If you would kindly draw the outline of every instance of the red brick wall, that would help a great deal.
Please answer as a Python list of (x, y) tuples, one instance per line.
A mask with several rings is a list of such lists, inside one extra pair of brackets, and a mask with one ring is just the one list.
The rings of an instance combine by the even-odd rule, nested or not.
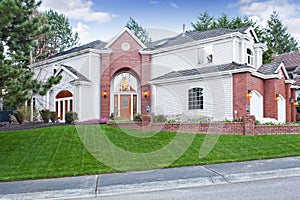
[(242, 73), (234, 74), (233, 77), (233, 109), (237, 111), (237, 117), (241, 117), (246, 115), (246, 105), (250, 105), (250, 99), (246, 97), (248, 90), (255, 90), (259, 92), (262, 96), (265, 96), (264, 83), (265, 82), (261, 79), (253, 76), (251, 74), (247, 72), (248, 73)]
[[(139, 52), (142, 48), (138, 42), (126, 31), (121, 35), (111, 44), (109, 48), (113, 51), (109, 54), (103, 54), (101, 58), (101, 70), (102, 74), (101, 79), (101, 118), (108, 118), (110, 114), (110, 84), (112, 79), (118, 72), (125, 71), (131, 71), (135, 75), (141, 83), (141, 91), (142, 97), (138, 100), (143, 105), (150, 105), (150, 87), (148, 83), (150, 76), (147, 74), (150, 74), (150, 55), (145, 54), (145, 55), (140, 54)], [(124, 42), (130, 43), (130, 49), (127, 51), (123, 51), (121, 47)], [(144, 89), (148, 91), (148, 98), (144, 98), (143, 93)], [(104, 98), (103, 95), (104, 90), (108, 91), (107, 92), (107, 98)], [(141, 109), (145, 111), (145, 107)]]
[(264, 107), (263, 116), (267, 118), (273, 118), (277, 119), (278, 117), (277, 107), (276, 94), (281, 94), (286, 100), (286, 121), (288, 122), (295, 121), (295, 108), (290, 102), (290, 98), (295, 95), (295, 91), (289, 88), (291, 85), (285, 83), (285, 78), (278, 79), (276, 78), (264, 80), (260, 78), (253, 76), (249, 72), (245, 73), (239, 73), (233, 75), (233, 109), (238, 111), (237, 117), (241, 117), (246, 115), (246, 105), (250, 105), (250, 99), (246, 97), (247, 90), (255, 90), (259, 92), (263, 96), (264, 100)]
[(248, 122), (244, 123), (245, 122), (221, 122), (221, 125), (217, 131), (218, 132), (210, 131), (210, 129), (213, 125), (210, 123), (165, 123), (167, 124), (161, 123), (144, 123), (140, 122), (132, 123), (114, 123), (108, 124), (111, 126), (128, 129), (139, 130), (165, 131), (170, 132), (182, 132), (189, 133), (212, 134), (220, 134), (243, 135), (266, 135), (289, 134), (300, 134), (300, 125), (254, 125), (254, 120), (252, 125), (248, 126), (251, 130), (246, 133), (245, 127), (249, 125)]

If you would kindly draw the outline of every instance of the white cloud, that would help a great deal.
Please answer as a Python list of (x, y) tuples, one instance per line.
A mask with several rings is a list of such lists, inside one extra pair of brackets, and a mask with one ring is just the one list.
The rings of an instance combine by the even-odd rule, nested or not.
[(77, 32), (78, 32), (78, 33), (80, 40), (81, 44), (85, 44), (93, 41), (97, 39), (95, 36), (95, 34), (91, 31), (90, 27), (80, 22), (76, 25), (78, 26), (72, 30)]
[(238, 4), (234, 4), (234, 5), (239, 7), (240, 12), (242, 15), (246, 15), (255, 20), (261, 25), (265, 27), (273, 11), (277, 11), (279, 14), (279, 16), (283, 23), (283, 25), (288, 27), (288, 31), (299, 40), (300, 40), (300, 31), (298, 27), (299, 27), (300, 19), (300, 5), (292, 2), (288, 0), (273, 0), (257, 1), (243, 0), (239, 0)]
[(107, 12), (102, 12), (94, 11), (92, 7), (93, 7), (93, 2), (90, 0), (86, 1), (82, 0), (44, 0), (40, 8), (41, 11), (49, 10), (50, 8), (66, 15), (68, 18), (78, 20), (82, 20), (88, 22), (95, 22), (104, 23), (109, 21), (113, 18), (118, 16), (117, 15)]
[(176, 3), (172, 2), (168, 2), (171, 7), (175, 8), (179, 8), (179, 7)]
[(149, 3), (154, 4), (159, 4), (161, 2), (153, 0), (152, 0), (150, 1), (149, 2)]

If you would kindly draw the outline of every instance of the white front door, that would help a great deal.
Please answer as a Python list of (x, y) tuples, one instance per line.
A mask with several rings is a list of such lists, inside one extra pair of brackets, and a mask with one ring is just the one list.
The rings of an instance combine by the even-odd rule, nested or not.
[(261, 120), (263, 117), (263, 98), (261, 94), (259, 92), (255, 91), (251, 91), (251, 95), (252, 95), (250, 99), (250, 115), (256, 116), (254, 117), (258, 120)]
[(282, 122), (286, 122), (286, 101), (283, 96), (279, 94), (279, 97), (277, 102), (278, 114), (278, 121), (284, 123)]

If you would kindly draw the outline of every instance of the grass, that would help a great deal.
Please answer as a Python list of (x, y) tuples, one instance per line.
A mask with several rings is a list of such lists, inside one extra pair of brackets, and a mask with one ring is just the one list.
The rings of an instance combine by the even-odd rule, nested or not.
[[(191, 165), (195, 165), (271, 158), (300, 155), (300, 135), (276, 135), (254, 136), (226, 135), (209, 135), (180, 133), (129, 131), (103, 125), (89, 125), (85, 126), (69, 126), (53, 127), (31, 130), (0, 132), (0, 181), (31, 179), (69, 176), (104, 173), (109, 173), (119, 171), (138, 170), (165, 167), (175, 167)], [(203, 153), (199, 157), (199, 151)]]

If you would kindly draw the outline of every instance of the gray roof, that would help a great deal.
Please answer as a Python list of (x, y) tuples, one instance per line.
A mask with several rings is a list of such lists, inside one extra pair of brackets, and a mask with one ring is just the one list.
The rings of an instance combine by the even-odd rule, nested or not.
[(223, 71), (227, 71), (231, 70), (247, 68), (251, 68), (251, 67), (245, 64), (238, 64), (234, 62), (231, 63), (218, 65), (206, 67), (196, 68), (187, 70), (175, 71), (171, 72), (161, 76), (157, 77), (151, 80), (159, 80), (175, 78), (180, 77), (184, 77), (196, 75), (206, 74), (211, 73), (215, 73)]
[(78, 79), (73, 80), (75, 81), (80, 81), (91, 82), (91, 81), (75, 69), (73, 67), (65, 65), (61, 65), (64, 67), (72, 73), (78, 77)]
[(55, 54), (49, 58), (57, 57), (63, 55), (69, 54), (74, 52), (78, 52), (86, 49), (97, 49), (101, 50), (105, 48), (105, 45), (108, 43), (98, 40), (91, 42), (87, 44), (82, 45), (78, 47), (75, 47), (66, 51), (60, 52), (56, 54)]
[(232, 30), (234, 29), (228, 29), (220, 28), (201, 32), (196, 30), (194, 31), (187, 32), (183, 34), (183, 33), (171, 38), (168, 38), (152, 42), (148, 44), (147, 43), (147, 48), (144, 50), (152, 50), (169, 47), (183, 44), (187, 43), (206, 39), (215, 37), (232, 33), (237, 32), (243, 33), (250, 27), (248, 26), (243, 28)]
[(282, 62), (274, 62), (272, 63), (263, 65), (257, 70), (258, 72), (263, 74), (266, 75), (270, 75), (275, 73), (275, 72), (278, 68), (281, 63)]

